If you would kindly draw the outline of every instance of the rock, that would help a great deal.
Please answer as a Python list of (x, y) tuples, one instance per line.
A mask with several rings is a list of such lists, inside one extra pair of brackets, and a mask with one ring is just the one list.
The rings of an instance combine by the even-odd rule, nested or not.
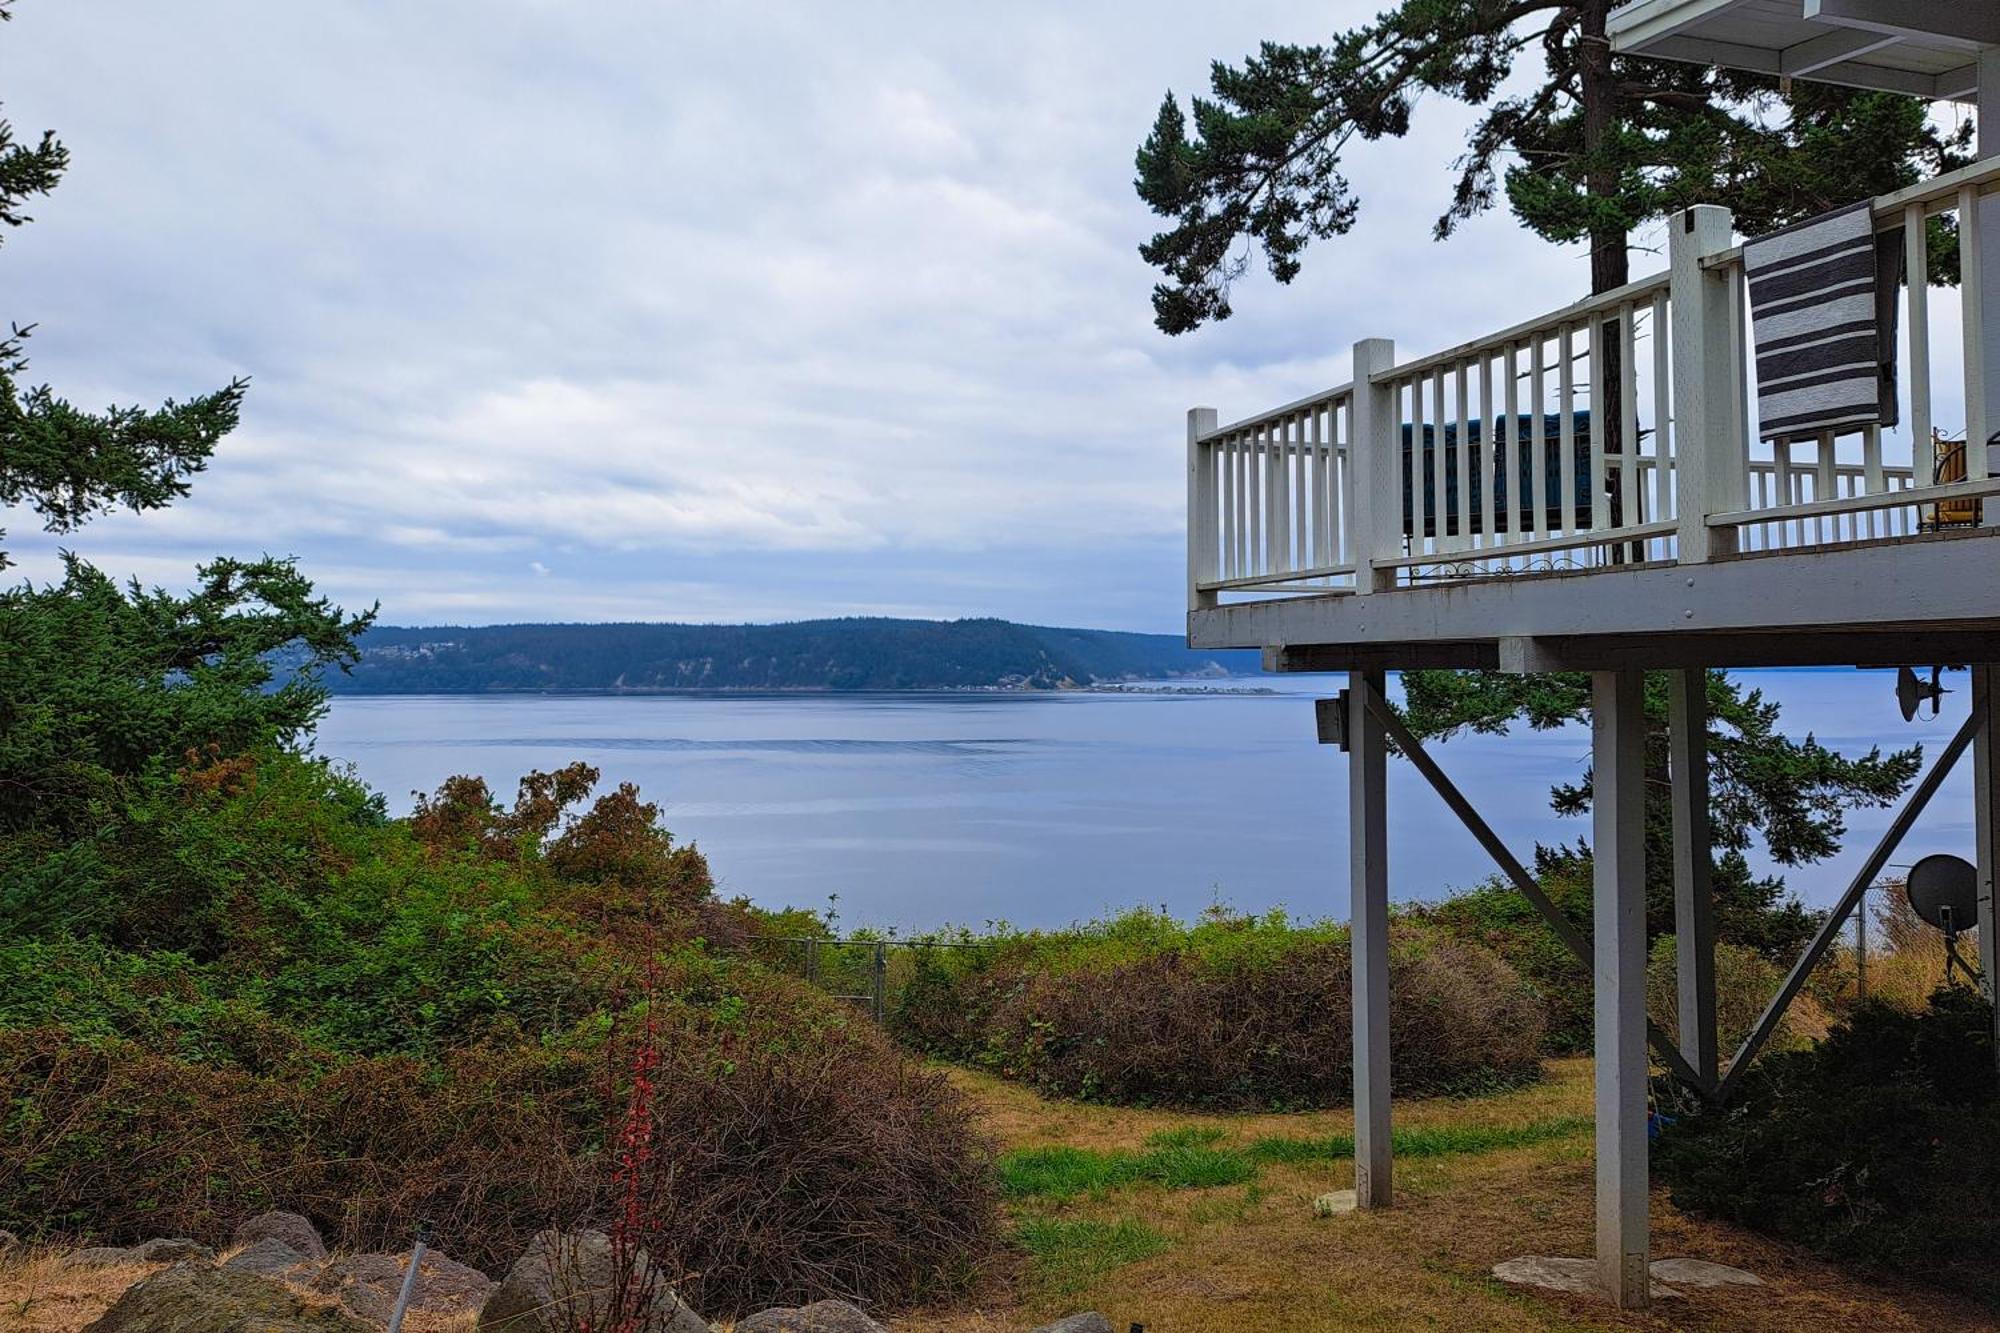
[[(1494, 1278), (1511, 1285), (1528, 1286), (1577, 1294), (1599, 1296), (1604, 1294), (1598, 1283), (1596, 1260), (1592, 1259), (1557, 1257), (1527, 1256), (1497, 1263), (1492, 1270)], [(1654, 1280), (1650, 1284), (1650, 1295), (1655, 1299), (1682, 1297), (1682, 1293)]]
[(374, 1333), (370, 1327), (337, 1308), (315, 1306), (290, 1289), (255, 1275), (187, 1260), (152, 1275), (128, 1289), (106, 1313), (86, 1328), (85, 1333)]
[(1757, 1276), (1741, 1269), (1713, 1262), (1689, 1258), (1671, 1258), (1655, 1261), (1650, 1266), (1650, 1275), (1656, 1280), (1701, 1288), (1714, 1288), (1734, 1285), (1755, 1287), (1766, 1285)]
[(131, 1247), (124, 1252), (125, 1262), (144, 1263), (177, 1263), (188, 1259), (211, 1263), (215, 1260), (215, 1251), (189, 1238), (162, 1238), (151, 1239)]
[(313, 1275), (313, 1265), (305, 1256), (275, 1236), (265, 1236), (246, 1247), (223, 1263), (223, 1268), (275, 1279), (290, 1278), (301, 1280)]
[(235, 1230), (234, 1241), (237, 1246), (249, 1247), (266, 1238), (274, 1238), (307, 1259), (324, 1259), (328, 1253), (323, 1240), (311, 1221), (299, 1214), (282, 1211), (270, 1211), (248, 1219)]
[(770, 1308), (735, 1324), (735, 1333), (887, 1333), (886, 1329), (854, 1306), (837, 1300), (823, 1300), (808, 1306)]
[(119, 1247), (91, 1247), (72, 1252), (65, 1261), (66, 1266), (81, 1267), (109, 1267), (132, 1262), (127, 1249)]
[[(608, 1295), (614, 1286), (614, 1254), (610, 1238), (598, 1230), (564, 1233), (545, 1231), (537, 1235), (485, 1303), (476, 1325), (478, 1333), (568, 1333), (587, 1321), (592, 1328), (610, 1323)], [(636, 1333), (711, 1333), (709, 1326), (662, 1281), (652, 1295), (651, 1308)], [(643, 1289), (649, 1269), (642, 1254), (635, 1277)]]
[(1317, 1197), (1313, 1200), (1314, 1216), (1325, 1218), (1353, 1212), (1358, 1208), (1357, 1192), (1351, 1189), (1328, 1192)]
[(1076, 1314), (1038, 1328), (1033, 1333), (1112, 1333), (1111, 1323), (1103, 1314), (1094, 1311)]
[[(316, 1289), (338, 1295), (344, 1307), (362, 1318), (386, 1325), (391, 1317), (407, 1271), (408, 1254), (364, 1253), (333, 1261), (313, 1282)], [(427, 1250), (421, 1261), (410, 1310), (443, 1313), (470, 1313), (481, 1308), (496, 1285), (483, 1272), (452, 1260), (437, 1252)]]

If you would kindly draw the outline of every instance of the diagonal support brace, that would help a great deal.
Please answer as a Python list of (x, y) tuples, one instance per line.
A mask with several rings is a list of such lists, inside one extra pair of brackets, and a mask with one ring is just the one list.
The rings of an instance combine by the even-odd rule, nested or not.
[[(1501, 870), (1544, 919), (1569, 951), (1588, 969), (1595, 969), (1591, 942), (1556, 905), (1428, 753), (1380, 693), (1371, 689), (1366, 696), (1367, 709), (1379, 719), (1398, 749), (1424, 777)], [(1681, 1081), (1705, 1095), (1713, 1094), (1713, 1086), (1701, 1077), (1668, 1035), (1648, 1020), (1648, 1038), (1656, 1053)]]
[(1734, 1056), (1717, 1089), (1717, 1100), (1727, 1099), (1756, 1054), (1768, 1040), (1799, 990), (1841, 931), (1853, 911), (1979, 731), (1987, 715), (1988, 701), (1977, 696), (1968, 718), (1919, 783), (1779, 987), (1756, 1024)]

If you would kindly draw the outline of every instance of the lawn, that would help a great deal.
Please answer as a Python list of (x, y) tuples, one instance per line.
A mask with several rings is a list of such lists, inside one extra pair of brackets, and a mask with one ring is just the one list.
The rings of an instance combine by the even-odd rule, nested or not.
[(1746, 1267), (1770, 1284), (1760, 1291), (1693, 1291), (1642, 1316), (1621, 1316), (1587, 1299), (1519, 1292), (1490, 1278), (1493, 1263), (1523, 1254), (1587, 1255), (1593, 1232), (1589, 1061), (1553, 1061), (1548, 1079), (1524, 1089), (1477, 1099), (1398, 1102), (1398, 1206), (1388, 1212), (1316, 1218), (1311, 1201), (1324, 1192), (1352, 1187), (1352, 1117), (1346, 1112), (1270, 1115), (1185, 1114), (1054, 1102), (986, 1075), (954, 1070), (952, 1076), (980, 1105), (986, 1130), (996, 1138), (1018, 1258), (992, 1282), (983, 1307), (896, 1320), (897, 1333), (1017, 1333), (1044, 1318), (1091, 1307), (1105, 1312), (1120, 1333), (1138, 1322), (1150, 1333), (1314, 1332), (1341, 1329), (1990, 1329), (1992, 1320), (1970, 1305), (1920, 1292), (1862, 1283), (1794, 1249), (1730, 1227), (1683, 1217), (1657, 1192), (1652, 1208), (1655, 1257), (1690, 1256)]

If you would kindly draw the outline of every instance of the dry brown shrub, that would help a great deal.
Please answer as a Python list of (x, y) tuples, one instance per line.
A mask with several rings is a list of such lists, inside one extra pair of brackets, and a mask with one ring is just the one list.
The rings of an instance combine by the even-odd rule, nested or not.
[(970, 1105), (942, 1074), (923, 1069), (891, 1044), (875, 1026), (806, 1001), (802, 984), (764, 974), (732, 987), (738, 1005), (678, 1007), (664, 1014), (655, 1034), (661, 1058), (652, 1096), (656, 1130), (645, 1188), (644, 1244), (704, 1313), (735, 1313), (832, 1297), (894, 1307), (956, 1295), (972, 1283), (998, 1246), (997, 1198), (988, 1149), (974, 1127)]
[[(429, 1066), (401, 1056), (350, 1060), (308, 1077), (270, 1077), (185, 1063), (118, 1042), (90, 1046), (49, 1031), (0, 1032), (0, 1225), (39, 1236), (69, 1232), (119, 1244), (167, 1233), (223, 1245), (244, 1218), (275, 1206), (307, 1214), (338, 1244), (351, 1249), (399, 1248), (428, 1219), (449, 1254), (498, 1275), (541, 1228), (608, 1222), (611, 1161), (604, 1152), (623, 1091), (607, 1075), (606, 1056), (516, 1047), (456, 1050)], [(996, 1202), (988, 1155), (959, 1092), (897, 1051), (872, 1025), (850, 1018), (803, 984), (702, 961), (669, 978), (656, 1008), (657, 1071), (646, 1243), (705, 1311), (838, 1296), (889, 1306), (948, 1293), (968, 1282), (997, 1246)]]
[[(1714, 974), (1716, 997), (1717, 1040), (1725, 1060), (1748, 1035), (1784, 978), (1785, 970), (1750, 949), (1720, 941), (1715, 946)], [(1663, 936), (1652, 945), (1646, 981), (1648, 1015), (1665, 1033), (1678, 1033), (1677, 945), (1673, 936)], [(1800, 1049), (1826, 1037), (1832, 1022), (1824, 1004), (1804, 991), (1794, 998), (1767, 1047), (1771, 1051)]]
[(118, 1042), (83, 1044), (51, 1031), (0, 1032), (0, 1099), (10, 1130), (0, 1143), (0, 1224), (27, 1234), (87, 1233), (101, 1241), (127, 1243), (159, 1234), (186, 1235), (220, 1246), (243, 1219), (280, 1206), (309, 1215), (338, 1243), (361, 1249), (401, 1246), (421, 1219), (435, 1219), (457, 1258), (491, 1269), (510, 1263), (525, 1236), (586, 1198), (590, 1177), (575, 1150), (602, 1120), (596, 1070), (585, 1061), (527, 1050), (458, 1052), (433, 1069), (400, 1057), (352, 1060), (316, 1077), (261, 1077), (238, 1070), (193, 1065)]
[[(1943, 933), (1922, 920), (1908, 902), (1900, 881), (1893, 881), (1878, 895), (1882, 904), (1871, 913), (1866, 985), (1868, 997), (1906, 1013), (1917, 1013), (1928, 1007), (1931, 995), (1947, 983), (1947, 951)], [(1854, 997), (1854, 963), (1851, 949), (1845, 951), (1842, 999), (1851, 1003)], [(1961, 958), (1975, 961), (1978, 955), (1977, 930), (1960, 936), (1958, 947)]]
[(553, 772), (531, 771), (520, 780), (514, 807), (504, 812), (498, 807), (486, 782), (478, 776), (458, 775), (447, 778), (433, 795), (416, 794), (416, 808), (409, 822), (414, 836), (435, 852), (474, 850), (494, 860), (516, 861), (525, 843), (540, 844), (554, 829), (565, 810), (587, 796), (600, 777), (599, 769), (577, 761)]
[[(1259, 967), (1226, 971), (1210, 968), (1186, 953), (1165, 952), (1128, 964), (986, 982), (1000, 998), (989, 1021), (984, 1050), (1007, 1073), (1056, 1094), (1130, 1104), (1299, 1107), (1338, 1105), (1351, 1101), (1350, 951), (1345, 940), (1312, 940)], [(1531, 1079), (1538, 1070), (1543, 1031), (1539, 1008), (1516, 974), (1496, 954), (1470, 943), (1399, 931), (1392, 948), (1390, 1022), (1394, 1087), (1403, 1094), (1459, 1092)]]

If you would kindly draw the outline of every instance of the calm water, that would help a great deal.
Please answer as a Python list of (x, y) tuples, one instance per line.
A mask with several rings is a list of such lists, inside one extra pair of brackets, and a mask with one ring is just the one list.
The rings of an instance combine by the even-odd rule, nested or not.
[[(675, 836), (700, 844), (725, 890), (770, 905), (822, 906), (837, 893), (842, 924), (920, 927), (999, 920), (1048, 926), (1143, 902), (1190, 914), (1218, 899), (1247, 910), (1279, 906), (1308, 915), (1345, 915), (1345, 758), (1313, 743), (1312, 697), (1338, 689), (1340, 677), (1279, 680), (1280, 694), (928, 694), (753, 697), (441, 696), (338, 699), (320, 734), (320, 751), (349, 761), (401, 811), (451, 773), (478, 773), (507, 795), (523, 772), (583, 759), (659, 803)], [(1441, 761), (1524, 859), (1535, 844), (1587, 835), (1587, 820), (1557, 819), (1546, 809), (1549, 784), (1579, 777), (1588, 764), (1588, 734), (1579, 730), (1501, 738), (1463, 738), (1436, 749)], [(1904, 724), (1895, 711), (1889, 674), (1821, 671), (1745, 673), (1786, 705), (1786, 725), (1846, 751), (1921, 741), (1934, 752), (1964, 716), (1963, 674), (1941, 720)], [(1489, 873), (1481, 851), (1409, 768), (1392, 760), (1392, 889), (1397, 898), (1434, 898)], [(1931, 850), (1971, 855), (1969, 760), (1895, 859), (1906, 863)], [(1809, 902), (1830, 902), (1890, 812), (1854, 813), (1847, 853), (1834, 862), (1788, 873)]]

